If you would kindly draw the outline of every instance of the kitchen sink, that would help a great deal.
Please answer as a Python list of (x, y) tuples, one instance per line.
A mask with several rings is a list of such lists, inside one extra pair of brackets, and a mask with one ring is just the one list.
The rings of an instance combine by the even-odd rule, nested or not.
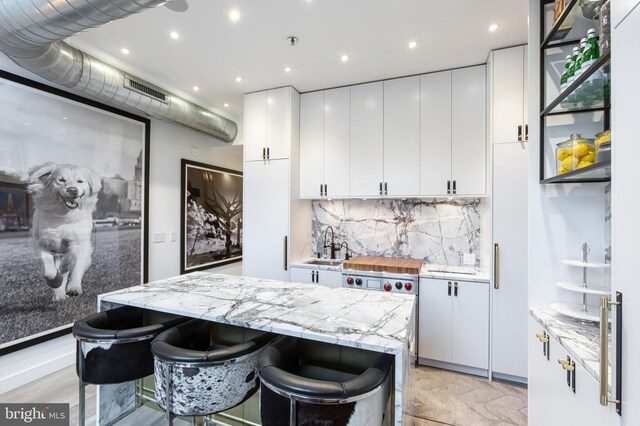
[(304, 263), (312, 265), (331, 266), (340, 266), (343, 262), (343, 260), (339, 260), (333, 259), (335, 260), (327, 259), (314, 259), (306, 262)]

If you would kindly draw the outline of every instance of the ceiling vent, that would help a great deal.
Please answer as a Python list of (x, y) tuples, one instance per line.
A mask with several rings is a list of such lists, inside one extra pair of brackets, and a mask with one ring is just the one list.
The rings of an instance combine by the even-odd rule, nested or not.
[(165, 0), (0, 0), (0, 50), (21, 67), (57, 85), (70, 89), (83, 96), (140, 114), (147, 115), (194, 129), (226, 142), (232, 142), (238, 134), (237, 124), (232, 120), (136, 78), (105, 62), (67, 44), (63, 40), (79, 33), (163, 4)]
[(124, 87), (130, 89), (147, 96), (157, 100), (166, 104), (167, 102), (167, 95), (163, 92), (151, 86), (147, 83), (143, 83), (125, 74), (124, 79)]

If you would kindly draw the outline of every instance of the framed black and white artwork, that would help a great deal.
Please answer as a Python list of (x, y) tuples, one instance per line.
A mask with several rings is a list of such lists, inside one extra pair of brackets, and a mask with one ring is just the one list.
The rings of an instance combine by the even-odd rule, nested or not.
[(243, 178), (241, 172), (182, 159), (181, 196), (182, 203), (181, 220), (181, 274), (220, 266), (242, 261), (242, 240)]
[(149, 120), (1, 71), (0, 76), (0, 98), (3, 104), (0, 119), (0, 277), (0, 355), (69, 333), (72, 322), (97, 311), (97, 295), (147, 282), (147, 274), (149, 137), (150, 133)]

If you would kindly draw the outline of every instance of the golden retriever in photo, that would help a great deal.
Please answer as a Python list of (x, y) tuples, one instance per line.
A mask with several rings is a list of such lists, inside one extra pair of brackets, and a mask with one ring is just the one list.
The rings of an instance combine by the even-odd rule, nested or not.
[(101, 177), (90, 168), (71, 165), (48, 162), (29, 169), (28, 190), (34, 201), (35, 208), (32, 233), (34, 245), (44, 280), (54, 291), (53, 301), (66, 300), (66, 294), (77, 295), (82, 293), (82, 278), (90, 266), (93, 249), (91, 239), (93, 224), (93, 216), (101, 186)]

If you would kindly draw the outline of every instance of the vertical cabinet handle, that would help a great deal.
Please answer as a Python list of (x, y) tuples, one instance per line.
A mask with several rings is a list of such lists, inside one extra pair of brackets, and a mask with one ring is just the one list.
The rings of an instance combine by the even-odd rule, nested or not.
[(319, 271), (316, 271), (316, 283), (319, 283)]
[(447, 182), (447, 194), (451, 194), (451, 182), (449, 179)]
[(379, 184), (379, 195), (382, 195), (383, 193), (383, 184), (381, 181)]
[[(600, 346), (600, 404), (605, 407), (610, 403), (616, 403), (616, 413), (621, 416), (621, 382), (622, 376), (621, 372), (622, 328), (622, 294), (616, 291), (616, 301), (609, 300), (607, 296), (601, 296), (600, 301)], [(611, 305), (617, 306), (616, 319), (616, 339), (614, 347), (616, 352), (615, 374), (616, 376), (616, 399), (610, 398), (609, 391), (609, 352), (608, 348), (609, 332), (608, 310)]]
[(287, 271), (288, 267), (288, 251), (287, 247), (288, 237), (286, 236), (284, 236), (283, 241), (283, 270)]
[(387, 190), (387, 182), (385, 182), (384, 185), (384, 195), (387, 195), (388, 191)]
[(499, 263), (500, 251), (499, 244), (495, 242), (494, 247), (494, 287), (495, 289), (499, 289)]
[(451, 296), (452, 284), (451, 282), (448, 282), (448, 296)]
[(323, 184), (320, 184), (320, 196), (323, 196)]
[(518, 125), (518, 129), (517, 138), (518, 141), (522, 141), (523, 140), (523, 136), (522, 129), (523, 131), (522, 125)]
[(524, 138), (526, 142), (527, 141), (529, 140), (528, 131), (528, 124), (525, 124), (525, 134)]
[(315, 271), (313, 271), (311, 272), (312, 278), (312, 283), (316, 282), (315, 281)]
[(266, 149), (266, 155), (267, 159), (270, 159), (270, 149), (268, 146)]
[(266, 160), (266, 148), (263, 148), (262, 153), (262, 159), (265, 160)]
[(457, 192), (457, 181), (455, 180), (453, 180), (453, 194), (456, 194)]
[(454, 282), (454, 296), (457, 297), (458, 297), (458, 282)]
[(324, 184), (324, 196), (328, 196), (327, 184)]

